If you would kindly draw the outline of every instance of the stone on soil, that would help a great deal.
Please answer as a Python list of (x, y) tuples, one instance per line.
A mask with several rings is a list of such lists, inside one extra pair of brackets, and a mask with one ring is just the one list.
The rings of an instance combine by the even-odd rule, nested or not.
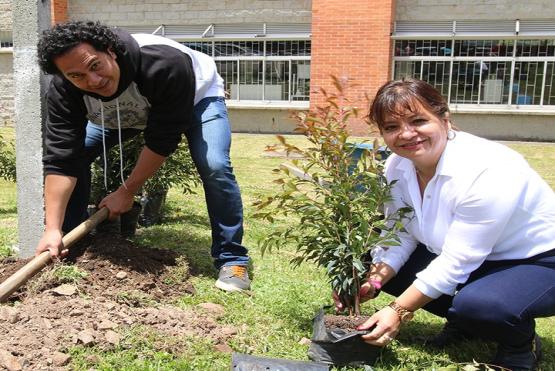
[(121, 336), (117, 333), (113, 331), (110, 330), (106, 332), (105, 337), (106, 341), (111, 344), (115, 345), (119, 345), (121, 338)]
[(127, 273), (124, 271), (120, 271), (116, 274), (116, 278), (120, 280), (122, 280), (126, 278), (127, 277)]
[(42, 318), (43, 327), (47, 329), (52, 329), (52, 324), (50, 320), (46, 318)]
[(82, 331), (77, 334), (77, 340), (83, 344), (84, 346), (88, 346), (96, 344), (95, 343), (94, 331), (87, 329)]
[(2, 306), (4, 307), (0, 307), (0, 319), (5, 321), (11, 324), (14, 324), (19, 321), (19, 314), (18, 310), (12, 307), (6, 306)]
[(70, 361), (71, 360), (71, 356), (63, 353), (61, 352), (55, 352), (53, 356), (52, 357), (52, 362), (54, 365), (59, 367), (67, 365)]
[(309, 345), (311, 344), (311, 340), (305, 337), (303, 337), (298, 343), (301, 345)]
[(8, 370), (9, 371), (17, 371), (22, 370), (22, 366), (19, 362), (18, 359), (9, 352), (5, 350), (1, 349), (0, 350), (0, 366), (2, 366)]
[(74, 295), (77, 291), (77, 289), (75, 286), (68, 284), (63, 284), (51, 290), (55, 293), (62, 296), (70, 296)]
[(110, 330), (116, 328), (118, 325), (115, 323), (109, 320), (105, 320), (98, 324), (97, 329), (100, 330)]

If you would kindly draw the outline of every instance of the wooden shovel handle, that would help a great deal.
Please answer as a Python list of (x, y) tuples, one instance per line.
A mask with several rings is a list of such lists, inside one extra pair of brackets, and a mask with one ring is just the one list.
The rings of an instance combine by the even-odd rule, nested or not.
[[(0, 302), (3, 302), (15, 291), (52, 261), (50, 254), (50, 251), (46, 250), (34, 258), (3, 282), (0, 286)], [(104, 207), (76, 227), (64, 236), (62, 240), (64, 248), (68, 248), (84, 236), (96, 226), (107, 218), (109, 214), (109, 210)]]

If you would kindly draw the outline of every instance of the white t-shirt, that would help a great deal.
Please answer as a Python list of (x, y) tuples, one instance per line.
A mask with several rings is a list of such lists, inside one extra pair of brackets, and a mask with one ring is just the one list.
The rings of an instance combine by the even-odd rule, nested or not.
[(406, 233), (400, 233), (401, 245), (387, 248), (376, 248), (372, 253), (374, 262), (383, 262), (389, 265), (397, 272), (407, 261), (419, 242), (423, 243), (433, 253), (439, 255), (424, 270), (418, 273), (414, 284), (425, 295), (436, 298), (443, 294), (454, 295), (458, 284), (466, 282), (470, 274), (486, 260), (522, 259), (555, 249), (555, 194), (548, 184), (531, 168), (521, 155), (505, 146), (464, 132), (458, 132), (455, 138), (449, 141), (438, 163), (435, 176), (430, 180), (421, 198), (414, 164), (409, 160), (394, 154), (386, 162), (386, 176), (389, 181), (398, 180), (392, 190), (393, 201), (386, 206), (386, 215), (390, 211), (409, 205), (414, 209), (411, 219), (405, 222)]
[(224, 97), (224, 83), (217, 71), (216, 65), (213, 59), (209, 56), (203, 53), (191, 49), (173, 40), (160, 36), (148, 34), (132, 34), (132, 37), (138, 42), (139, 46), (152, 45), (166, 45), (180, 50), (191, 58), (196, 80), (196, 88), (194, 102), (195, 105), (203, 99), (207, 97)]

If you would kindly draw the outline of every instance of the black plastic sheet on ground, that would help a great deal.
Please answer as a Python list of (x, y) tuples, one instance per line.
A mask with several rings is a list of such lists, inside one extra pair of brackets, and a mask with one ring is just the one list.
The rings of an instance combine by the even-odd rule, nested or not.
[(234, 371), (329, 371), (329, 365), (313, 362), (300, 361), (260, 357), (237, 353), (232, 353), (232, 365), (231, 370)]

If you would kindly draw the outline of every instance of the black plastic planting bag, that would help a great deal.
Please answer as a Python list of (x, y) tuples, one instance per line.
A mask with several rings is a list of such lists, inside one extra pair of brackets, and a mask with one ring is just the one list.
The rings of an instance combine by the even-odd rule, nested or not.
[(329, 366), (325, 364), (321, 364), (313, 362), (298, 361), (268, 358), (264, 357), (259, 357), (236, 353), (232, 353), (232, 365), (231, 370), (234, 371), (329, 371)]
[(380, 354), (381, 348), (365, 343), (360, 336), (369, 332), (367, 331), (346, 331), (342, 329), (326, 329), (324, 321), (324, 313), (322, 309), (314, 319), (313, 324), (313, 332), (312, 341), (308, 351), (308, 356), (311, 360), (339, 366), (354, 366), (374, 363)]
[(139, 221), (141, 225), (147, 227), (155, 225), (160, 223), (162, 219), (164, 206), (165, 204), (167, 192), (156, 192), (158, 193), (146, 194), (141, 198), (141, 202), (143, 206), (142, 212)]

